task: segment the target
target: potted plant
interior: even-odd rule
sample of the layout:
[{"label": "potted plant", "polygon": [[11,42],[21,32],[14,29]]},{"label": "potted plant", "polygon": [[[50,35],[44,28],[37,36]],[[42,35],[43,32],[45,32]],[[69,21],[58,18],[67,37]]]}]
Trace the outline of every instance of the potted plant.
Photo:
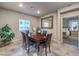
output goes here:
[{"label": "potted plant", "polygon": [[15,35],[12,31],[12,30],[7,23],[5,26],[0,29],[0,46],[3,46],[9,44],[7,43],[11,43],[10,42],[15,36]]}]

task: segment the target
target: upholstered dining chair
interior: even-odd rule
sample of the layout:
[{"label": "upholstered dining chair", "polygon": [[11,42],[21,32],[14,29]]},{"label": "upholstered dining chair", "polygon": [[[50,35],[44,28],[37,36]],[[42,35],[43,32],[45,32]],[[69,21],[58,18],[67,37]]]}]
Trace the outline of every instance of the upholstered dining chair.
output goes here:
[{"label": "upholstered dining chair", "polygon": [[22,32],[21,32],[23,39],[23,48],[28,51],[27,52],[29,55],[30,50],[30,46],[32,46],[37,42],[35,42],[33,38],[32,40],[32,38],[28,36],[29,32],[30,31],[26,31],[26,33]]},{"label": "upholstered dining chair", "polygon": [[43,45],[45,49],[45,54],[47,57],[47,47],[49,47],[49,52],[51,52],[50,46],[51,44],[52,33],[48,34],[47,35],[46,40],[40,43],[40,45]]},{"label": "upholstered dining chair", "polygon": [[27,49],[27,43],[26,36],[24,32],[21,32],[22,36],[22,40],[23,38],[22,42],[22,46],[26,51]]},{"label": "upholstered dining chair", "polygon": [[51,52],[50,46],[51,44],[52,32],[50,35],[49,33],[47,37],[46,46],[50,47],[49,48],[49,52]]},{"label": "upholstered dining chair", "polygon": [[48,31],[44,31],[43,30],[42,35],[46,36],[47,32]]},{"label": "upholstered dining chair", "polygon": [[33,38],[29,37],[27,32],[26,36],[27,42],[27,51],[28,55],[30,51],[30,46],[34,46],[36,43]]}]

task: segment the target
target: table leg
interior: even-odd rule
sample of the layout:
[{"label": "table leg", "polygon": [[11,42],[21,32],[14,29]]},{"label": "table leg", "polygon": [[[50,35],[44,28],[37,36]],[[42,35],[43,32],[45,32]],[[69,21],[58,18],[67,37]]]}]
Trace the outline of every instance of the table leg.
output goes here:
[{"label": "table leg", "polygon": [[39,43],[37,43],[37,54],[39,57],[39,52],[40,48],[39,47]]}]

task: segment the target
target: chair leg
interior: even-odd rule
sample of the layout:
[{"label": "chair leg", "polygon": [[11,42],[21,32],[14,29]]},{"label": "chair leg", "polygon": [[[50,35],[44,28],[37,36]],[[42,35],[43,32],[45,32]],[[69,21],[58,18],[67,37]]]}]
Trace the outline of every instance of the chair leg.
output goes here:
[{"label": "chair leg", "polygon": [[28,44],[28,48],[27,52],[29,55],[30,49],[30,44]]},{"label": "chair leg", "polygon": [[39,43],[37,43],[37,54],[39,57],[39,52],[40,48],[39,47]]},{"label": "chair leg", "polygon": [[47,46],[45,46],[45,54],[47,57]]},{"label": "chair leg", "polygon": [[49,46],[49,52],[51,52],[50,45]]},{"label": "chair leg", "polygon": [[27,50],[25,48],[25,43],[22,44],[23,49]]},{"label": "chair leg", "polygon": [[25,50],[27,50],[27,44],[25,44]]}]

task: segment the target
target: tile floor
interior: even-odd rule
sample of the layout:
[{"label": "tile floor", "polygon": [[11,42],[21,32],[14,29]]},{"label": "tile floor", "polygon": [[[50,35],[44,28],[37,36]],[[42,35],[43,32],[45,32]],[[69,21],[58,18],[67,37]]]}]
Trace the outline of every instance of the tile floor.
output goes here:
[{"label": "tile floor", "polygon": [[70,36],[66,38],[63,38],[63,42],[69,44],[73,45],[78,46],[78,37]]},{"label": "tile floor", "polygon": [[[30,52],[32,52],[28,55],[27,52],[27,51],[22,48],[21,42],[13,43],[15,42],[11,43],[10,45],[0,48],[0,56],[33,56],[37,56],[37,53],[35,48],[33,47],[32,46]],[[64,44],[58,45],[57,43],[53,42],[51,44],[51,52],[50,54],[48,49],[48,56],[79,56],[79,47],[73,46],[74,45]],[[41,50],[39,54],[41,55],[39,56],[45,56],[44,49],[43,50],[41,46],[40,48]]]}]

